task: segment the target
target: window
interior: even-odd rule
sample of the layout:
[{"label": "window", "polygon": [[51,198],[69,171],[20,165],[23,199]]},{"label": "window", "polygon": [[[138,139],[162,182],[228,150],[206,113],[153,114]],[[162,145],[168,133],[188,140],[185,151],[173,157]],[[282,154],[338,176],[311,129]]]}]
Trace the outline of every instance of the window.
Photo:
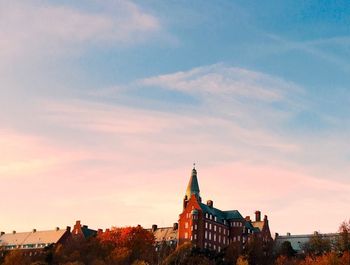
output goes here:
[{"label": "window", "polygon": [[210,231],[212,228],[212,224],[210,222],[209,227]]},{"label": "window", "polygon": [[196,241],[197,238],[197,234],[194,234],[194,238]]},{"label": "window", "polygon": [[213,234],[213,240],[216,241],[216,234]]},{"label": "window", "polygon": [[208,226],[208,223],[206,221],[205,223],[205,227],[207,230]]},{"label": "window", "polygon": [[205,248],[207,248],[207,243],[205,241]]},{"label": "window", "polygon": [[195,230],[197,230],[197,224],[195,224],[194,227]]},{"label": "window", "polygon": [[216,250],[216,245],[213,245],[214,250]]},{"label": "window", "polygon": [[216,225],[214,225],[214,230],[216,233]]},{"label": "window", "polygon": [[205,239],[209,238],[208,237],[208,233],[209,232],[205,231]]},{"label": "window", "polygon": [[219,239],[218,240],[220,244],[221,242],[221,235],[219,235]]},{"label": "window", "polygon": [[188,226],[188,222],[185,222],[185,227],[187,230]]},{"label": "window", "polygon": [[215,221],[217,221],[217,217],[215,216],[214,220],[215,218]]},{"label": "window", "polygon": [[209,240],[211,240],[211,232],[209,232]]},{"label": "window", "polygon": [[218,251],[220,252],[221,251],[221,247],[219,245],[218,247]]},{"label": "window", "polygon": [[207,214],[206,212],[205,217],[208,218],[208,213]]},{"label": "window", "polygon": [[186,231],[185,233],[185,239],[189,238],[188,237],[188,233]]},{"label": "window", "polygon": [[221,233],[221,227],[219,227],[219,233]]}]

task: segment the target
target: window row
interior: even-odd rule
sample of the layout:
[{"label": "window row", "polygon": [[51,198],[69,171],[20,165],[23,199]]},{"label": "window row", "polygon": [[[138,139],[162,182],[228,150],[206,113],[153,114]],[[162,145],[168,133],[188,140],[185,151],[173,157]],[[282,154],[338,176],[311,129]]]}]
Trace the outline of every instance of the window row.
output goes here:
[{"label": "window row", "polygon": [[204,247],[207,248],[211,249],[212,247],[214,250],[218,250],[220,252],[221,251],[221,247],[219,246],[217,246],[214,244],[209,243],[205,242]]}]

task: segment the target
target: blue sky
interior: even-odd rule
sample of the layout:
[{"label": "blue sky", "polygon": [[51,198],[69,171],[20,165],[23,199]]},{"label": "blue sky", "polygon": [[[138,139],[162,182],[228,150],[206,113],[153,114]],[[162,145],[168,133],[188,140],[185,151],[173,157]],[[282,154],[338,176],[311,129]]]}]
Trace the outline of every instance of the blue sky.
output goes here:
[{"label": "blue sky", "polygon": [[[5,198],[20,194],[10,207],[4,200],[0,205],[6,214],[0,224],[2,230],[20,230],[69,224],[79,219],[93,226],[150,224],[168,225],[176,221],[181,207],[181,201],[193,162],[197,162],[203,197],[213,199],[219,208],[239,209],[243,215],[253,214],[257,207],[270,216],[272,231],[289,232],[335,231],[340,223],[349,217],[349,164],[350,62],[350,3],[346,1],[130,1],[56,1],[40,0],[18,1],[2,0],[0,4],[0,71],[2,111],[0,115],[0,174]],[[287,223],[297,214],[322,220],[317,224],[296,221]],[[27,212],[24,200],[30,203],[41,202],[33,212]],[[332,217],[329,221],[322,218],[325,206]],[[92,216],[90,208],[97,209]]]}]

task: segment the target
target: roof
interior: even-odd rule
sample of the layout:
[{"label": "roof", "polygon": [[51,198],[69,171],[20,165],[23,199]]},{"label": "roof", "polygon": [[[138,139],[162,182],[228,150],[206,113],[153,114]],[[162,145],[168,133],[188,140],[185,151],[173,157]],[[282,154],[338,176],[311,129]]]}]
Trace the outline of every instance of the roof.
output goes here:
[{"label": "roof", "polygon": [[263,229],[264,225],[264,221],[254,221],[256,222],[252,222],[252,225],[256,228],[258,228],[261,232]]},{"label": "roof", "polygon": [[257,232],[261,231],[258,227],[254,227],[252,223],[253,222],[247,221],[245,223],[245,227],[255,232]]},{"label": "roof", "polygon": [[97,235],[97,231],[92,229],[87,228],[89,227],[83,226],[81,228],[83,234],[85,238],[89,238],[90,237],[95,236]]},{"label": "roof", "polygon": [[200,191],[198,183],[197,174],[197,172],[195,168],[193,168],[192,171],[190,179],[187,187],[186,192],[187,199],[190,199],[193,194],[197,195],[195,196],[200,196]]},{"label": "roof", "polygon": [[60,240],[67,230],[64,230],[61,229],[57,230],[40,231],[32,232],[27,232],[15,233],[3,234],[0,238],[0,245],[5,246],[31,245],[31,247],[45,247],[43,246],[38,246],[38,244],[42,245],[45,244],[45,245],[57,243]]},{"label": "roof", "polygon": [[[281,245],[283,242],[288,241],[290,242],[292,247],[295,251],[300,252],[305,244],[309,242],[310,238],[311,238],[315,235],[313,234],[304,234],[302,235],[295,235],[277,236],[275,239],[275,241],[277,245]],[[335,233],[329,233],[327,234],[318,234],[324,237],[326,237],[334,241],[339,234]]]},{"label": "roof", "polygon": [[157,228],[153,233],[155,237],[155,241],[157,242],[166,241],[176,241],[177,239],[177,234],[178,230],[176,230],[172,227],[164,227],[162,228]]},{"label": "roof", "polygon": [[243,219],[242,215],[237,210],[223,211],[213,207],[209,207],[208,205],[201,203],[199,203],[199,204],[201,208],[204,213],[212,214],[212,215],[217,217],[217,222],[222,223],[223,223],[223,219],[224,220]]}]

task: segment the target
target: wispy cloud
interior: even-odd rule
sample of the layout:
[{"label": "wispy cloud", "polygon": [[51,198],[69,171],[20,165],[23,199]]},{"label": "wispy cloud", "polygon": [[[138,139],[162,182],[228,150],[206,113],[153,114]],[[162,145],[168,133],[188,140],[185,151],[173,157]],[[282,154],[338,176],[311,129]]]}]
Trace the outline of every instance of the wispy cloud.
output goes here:
[{"label": "wispy cloud", "polygon": [[111,46],[121,44],[130,44],[141,41],[152,33],[159,31],[161,26],[157,18],[144,11],[137,5],[127,0],[121,0],[114,3],[110,1],[100,2],[98,11],[81,10],[68,5],[59,5],[50,3],[46,1],[33,0],[29,1],[9,1],[5,0],[0,2],[0,31],[1,35],[0,48],[0,56],[19,56],[35,54],[53,55],[58,53],[61,54],[71,51],[80,52],[88,45],[94,45]]}]

